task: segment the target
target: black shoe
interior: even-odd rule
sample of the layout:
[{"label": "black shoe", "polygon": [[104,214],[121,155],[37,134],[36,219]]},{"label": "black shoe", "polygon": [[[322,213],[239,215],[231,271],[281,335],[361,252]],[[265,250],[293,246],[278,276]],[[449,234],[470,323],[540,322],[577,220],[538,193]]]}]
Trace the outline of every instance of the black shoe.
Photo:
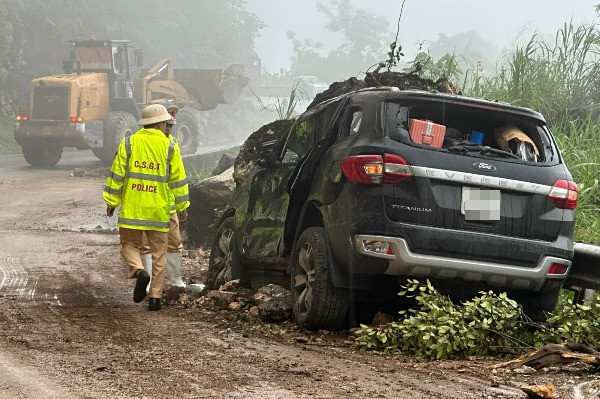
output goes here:
[{"label": "black shoe", "polygon": [[160,300],[160,298],[149,298],[149,310],[152,311],[157,311],[161,309]]},{"label": "black shoe", "polygon": [[139,303],[145,298],[146,294],[146,289],[151,279],[149,274],[145,270],[141,270],[137,275],[137,279],[133,294],[133,298],[134,302]]}]

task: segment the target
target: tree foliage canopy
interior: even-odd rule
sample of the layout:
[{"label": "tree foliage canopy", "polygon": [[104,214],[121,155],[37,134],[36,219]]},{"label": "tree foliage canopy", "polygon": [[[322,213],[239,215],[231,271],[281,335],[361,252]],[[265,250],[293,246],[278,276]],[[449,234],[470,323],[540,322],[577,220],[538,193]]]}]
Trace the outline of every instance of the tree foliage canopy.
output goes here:
[{"label": "tree foliage canopy", "polygon": [[246,11],[246,0],[222,0],[218,2],[207,0],[181,0],[176,2],[164,0],[55,0],[51,1],[31,0],[0,0],[0,9],[4,10],[0,16],[0,96],[7,93],[25,95],[30,78],[61,72],[62,60],[68,58],[70,40],[94,35],[99,39],[131,39],[132,45],[145,51],[146,67],[163,58],[171,58],[178,68],[224,68],[233,63],[250,64],[257,59],[253,44],[264,24],[256,15]]},{"label": "tree foliage canopy", "polygon": [[356,76],[361,72],[361,68],[367,68],[385,59],[389,42],[394,38],[389,29],[389,24],[385,18],[353,7],[344,0],[330,0],[327,4],[319,3],[317,9],[328,17],[329,22],[326,27],[332,32],[341,33],[343,37],[342,42],[339,46],[324,56],[319,53],[323,44],[309,40],[299,40],[294,33],[289,32],[288,36],[292,42],[294,53],[292,57],[290,75],[318,75],[327,81],[344,80],[351,76]]}]

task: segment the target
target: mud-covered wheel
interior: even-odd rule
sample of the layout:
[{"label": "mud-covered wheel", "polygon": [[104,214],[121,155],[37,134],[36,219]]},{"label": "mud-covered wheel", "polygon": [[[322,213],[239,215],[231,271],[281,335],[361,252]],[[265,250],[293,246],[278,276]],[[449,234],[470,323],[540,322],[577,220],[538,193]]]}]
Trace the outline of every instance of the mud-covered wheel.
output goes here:
[{"label": "mud-covered wheel", "polygon": [[558,286],[557,288],[546,292],[538,292],[534,293],[528,292],[516,297],[517,301],[522,305],[523,311],[529,318],[536,322],[543,322],[547,320],[549,313],[555,309],[558,300],[560,289]]},{"label": "mud-covered wheel", "polygon": [[211,252],[209,260],[207,286],[212,289],[217,289],[222,285],[231,280],[240,279],[241,285],[248,286],[248,281],[241,262],[235,248],[234,220],[233,216],[224,219],[219,226],[211,247]]},{"label": "mud-covered wheel", "polygon": [[44,141],[33,143],[28,143],[22,146],[22,152],[27,163],[34,167],[51,167],[56,165],[61,158],[63,151],[63,147],[53,143],[49,143]]},{"label": "mud-covered wheel", "polygon": [[94,148],[93,152],[100,160],[103,166],[111,166],[119,145],[122,139],[135,133],[138,128],[137,121],[132,114],[125,112],[111,112],[106,117],[104,122],[103,141],[103,148]]},{"label": "mud-covered wheel", "polygon": [[190,112],[184,109],[176,115],[176,122],[171,133],[177,140],[182,154],[194,154],[197,150],[199,143],[199,127],[195,116]]},{"label": "mud-covered wheel", "polygon": [[348,314],[348,302],[346,290],[334,287],[329,280],[328,269],[332,262],[332,257],[325,231],[322,227],[312,227],[305,230],[301,235],[295,247],[292,260],[291,286],[293,298],[293,313],[297,323],[302,328],[308,330],[316,330],[321,329],[338,330],[346,327]]}]

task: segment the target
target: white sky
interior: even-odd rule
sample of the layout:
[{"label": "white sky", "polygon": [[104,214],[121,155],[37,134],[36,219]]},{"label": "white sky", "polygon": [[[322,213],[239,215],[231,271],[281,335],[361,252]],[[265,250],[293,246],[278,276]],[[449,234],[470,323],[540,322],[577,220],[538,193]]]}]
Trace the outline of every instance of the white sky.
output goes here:
[{"label": "white sky", "polygon": [[[553,36],[565,23],[571,20],[576,24],[597,22],[599,18],[594,7],[600,0],[406,0],[400,28],[399,42],[403,47],[407,60],[414,54],[417,43],[427,40],[436,41],[440,32],[449,36],[474,30],[483,38],[497,46],[499,50],[510,47],[519,39],[529,39],[534,32]],[[326,30],[326,16],[315,9],[318,2],[327,4],[329,0],[248,0],[247,9],[260,17],[266,25],[257,41],[257,50],[264,68],[271,72],[290,67],[291,43],[286,36],[286,30],[295,31],[299,40],[310,39],[323,43],[325,53],[339,44],[341,37]],[[395,33],[402,0],[347,0],[355,7],[374,14],[385,16],[389,22],[389,28]]]}]

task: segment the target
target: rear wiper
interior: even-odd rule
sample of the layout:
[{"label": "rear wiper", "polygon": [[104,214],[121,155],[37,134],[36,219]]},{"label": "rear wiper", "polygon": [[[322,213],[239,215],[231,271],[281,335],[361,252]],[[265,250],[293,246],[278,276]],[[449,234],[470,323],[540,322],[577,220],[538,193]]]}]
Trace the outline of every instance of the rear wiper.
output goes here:
[{"label": "rear wiper", "polygon": [[478,152],[481,154],[491,154],[503,156],[521,160],[521,158],[515,154],[502,150],[490,147],[477,144],[462,144],[458,144],[450,147],[446,147],[446,149],[452,152],[465,152],[463,153],[472,152]]}]

